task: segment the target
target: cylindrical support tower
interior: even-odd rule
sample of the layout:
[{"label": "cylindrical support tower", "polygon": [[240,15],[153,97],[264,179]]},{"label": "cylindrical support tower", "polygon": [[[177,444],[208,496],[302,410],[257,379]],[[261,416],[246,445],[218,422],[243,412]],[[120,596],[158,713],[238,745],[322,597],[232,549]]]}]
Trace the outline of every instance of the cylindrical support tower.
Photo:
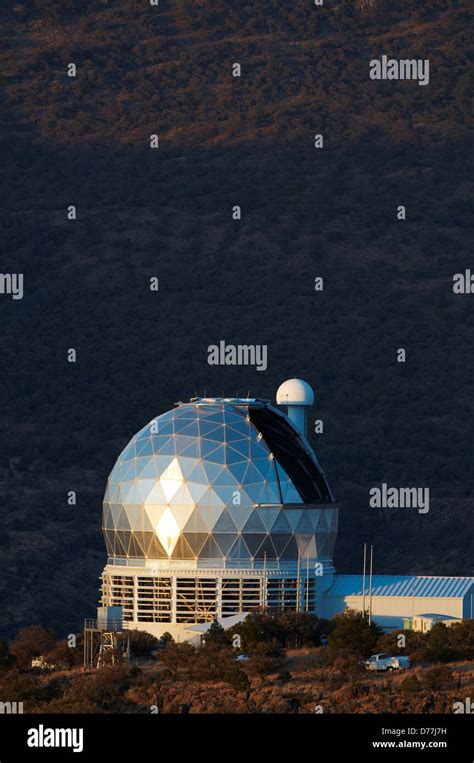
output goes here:
[{"label": "cylindrical support tower", "polygon": [[300,379],[295,378],[286,381],[278,388],[276,398],[277,404],[283,406],[287,406],[287,415],[295,427],[302,435],[306,436],[307,430],[307,409],[313,405],[314,401],[314,392],[308,383]]}]

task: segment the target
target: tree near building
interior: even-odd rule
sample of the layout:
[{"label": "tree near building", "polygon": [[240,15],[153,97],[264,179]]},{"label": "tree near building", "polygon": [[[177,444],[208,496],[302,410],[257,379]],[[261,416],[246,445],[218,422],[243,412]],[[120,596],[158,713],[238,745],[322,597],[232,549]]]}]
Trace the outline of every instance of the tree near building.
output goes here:
[{"label": "tree near building", "polygon": [[46,629],[39,625],[34,625],[20,629],[17,635],[11,643],[10,648],[11,654],[15,657],[17,662],[20,667],[29,667],[31,664],[31,659],[46,654],[52,650],[56,643],[56,638],[53,631]]},{"label": "tree near building", "polygon": [[340,652],[366,658],[370,657],[374,652],[377,642],[383,632],[381,628],[374,623],[369,624],[362,614],[349,610],[341,614],[335,616],[334,620],[335,626],[328,638],[328,643],[329,647],[332,652]]},{"label": "tree near building", "polygon": [[72,647],[68,644],[68,641],[59,641],[45,656],[46,662],[50,665],[59,668],[72,668],[83,664],[83,644]]},{"label": "tree near building", "polygon": [[[413,658],[424,649],[427,641],[427,634],[411,630],[396,630],[390,633],[384,633],[379,639],[376,645],[375,653],[380,652],[396,655],[408,655]],[[399,635],[404,635],[404,640],[405,646],[400,645]]]},{"label": "tree near building", "polygon": [[134,629],[130,631],[130,652],[132,659],[139,659],[148,660],[153,659],[153,653],[159,646],[159,642],[157,638],[147,632]]},{"label": "tree near building", "polygon": [[230,646],[231,642],[231,639],[229,635],[220,624],[216,621],[214,621],[208,631],[204,634],[203,639],[203,645],[206,646],[214,645],[217,646]]},{"label": "tree near building", "polygon": [[425,652],[427,659],[436,662],[443,662],[448,661],[454,657],[448,641],[448,629],[444,623],[439,622],[434,624],[434,625],[429,633]]},{"label": "tree near building", "polygon": [[449,645],[456,657],[462,659],[474,659],[474,620],[464,620],[459,623],[455,623],[448,628],[447,636]]}]

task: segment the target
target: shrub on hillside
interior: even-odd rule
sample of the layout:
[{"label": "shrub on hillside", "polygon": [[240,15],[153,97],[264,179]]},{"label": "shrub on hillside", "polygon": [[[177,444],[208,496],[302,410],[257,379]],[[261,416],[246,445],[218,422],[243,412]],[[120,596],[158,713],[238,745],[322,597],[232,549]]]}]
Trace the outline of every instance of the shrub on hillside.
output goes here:
[{"label": "shrub on hillside", "polygon": [[130,633],[130,652],[132,659],[152,659],[154,651],[159,647],[159,643],[158,639],[145,631],[131,630]]},{"label": "shrub on hillside", "polygon": [[377,643],[382,634],[381,628],[374,623],[369,624],[367,620],[359,613],[349,610],[341,614],[335,616],[333,620],[334,628],[328,637],[328,642],[331,652],[336,653],[340,653],[366,658],[370,657],[374,652]]},{"label": "shrub on hillside", "polygon": [[438,691],[452,688],[454,683],[451,669],[445,665],[435,665],[424,670],[421,677],[423,688],[433,691]]},{"label": "shrub on hillside", "polygon": [[32,658],[47,654],[56,644],[56,638],[53,632],[44,628],[39,625],[34,625],[20,629],[17,635],[10,644],[10,653],[15,657],[17,662],[20,667],[30,667]]},{"label": "shrub on hillside", "polygon": [[474,659],[474,620],[464,620],[459,623],[455,623],[448,628],[447,635],[448,644],[452,652],[460,659]]},{"label": "shrub on hillside", "polygon": [[422,690],[422,686],[417,676],[413,674],[404,677],[400,683],[400,688],[403,693],[409,695],[414,695],[418,694]]}]

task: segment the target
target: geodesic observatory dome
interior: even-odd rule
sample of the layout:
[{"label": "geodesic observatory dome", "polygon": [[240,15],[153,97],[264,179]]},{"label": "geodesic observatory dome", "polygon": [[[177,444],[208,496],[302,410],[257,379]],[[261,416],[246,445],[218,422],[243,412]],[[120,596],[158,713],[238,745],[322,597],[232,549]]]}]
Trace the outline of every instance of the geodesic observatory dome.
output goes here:
[{"label": "geodesic observatory dome", "polygon": [[185,626],[263,608],[274,610],[294,609],[316,611],[319,598],[333,581],[332,555],[337,531],[337,510],[328,483],[302,430],[291,419],[294,392],[297,407],[312,404],[312,389],[304,382],[290,379],[280,400],[290,414],[264,400],[233,398],[195,398],[152,420],[133,437],[118,459],[110,475],[104,500],[103,528],[109,559],[102,577],[102,605],[122,606],[124,623],[160,635],[166,631],[186,637]]}]

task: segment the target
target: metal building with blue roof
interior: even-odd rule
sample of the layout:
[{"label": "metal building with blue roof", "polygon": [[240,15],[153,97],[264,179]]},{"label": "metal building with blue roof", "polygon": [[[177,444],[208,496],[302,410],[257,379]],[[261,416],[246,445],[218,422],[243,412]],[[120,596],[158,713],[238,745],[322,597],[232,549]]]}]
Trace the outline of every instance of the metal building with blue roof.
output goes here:
[{"label": "metal building with blue roof", "polygon": [[474,612],[474,577],[415,576],[405,575],[373,575],[372,586],[370,590],[370,577],[365,578],[365,593],[363,575],[335,575],[333,584],[324,597],[324,616],[328,618],[347,609],[370,612],[373,620],[387,630],[403,628],[404,621],[427,612],[457,619],[472,619]]}]

